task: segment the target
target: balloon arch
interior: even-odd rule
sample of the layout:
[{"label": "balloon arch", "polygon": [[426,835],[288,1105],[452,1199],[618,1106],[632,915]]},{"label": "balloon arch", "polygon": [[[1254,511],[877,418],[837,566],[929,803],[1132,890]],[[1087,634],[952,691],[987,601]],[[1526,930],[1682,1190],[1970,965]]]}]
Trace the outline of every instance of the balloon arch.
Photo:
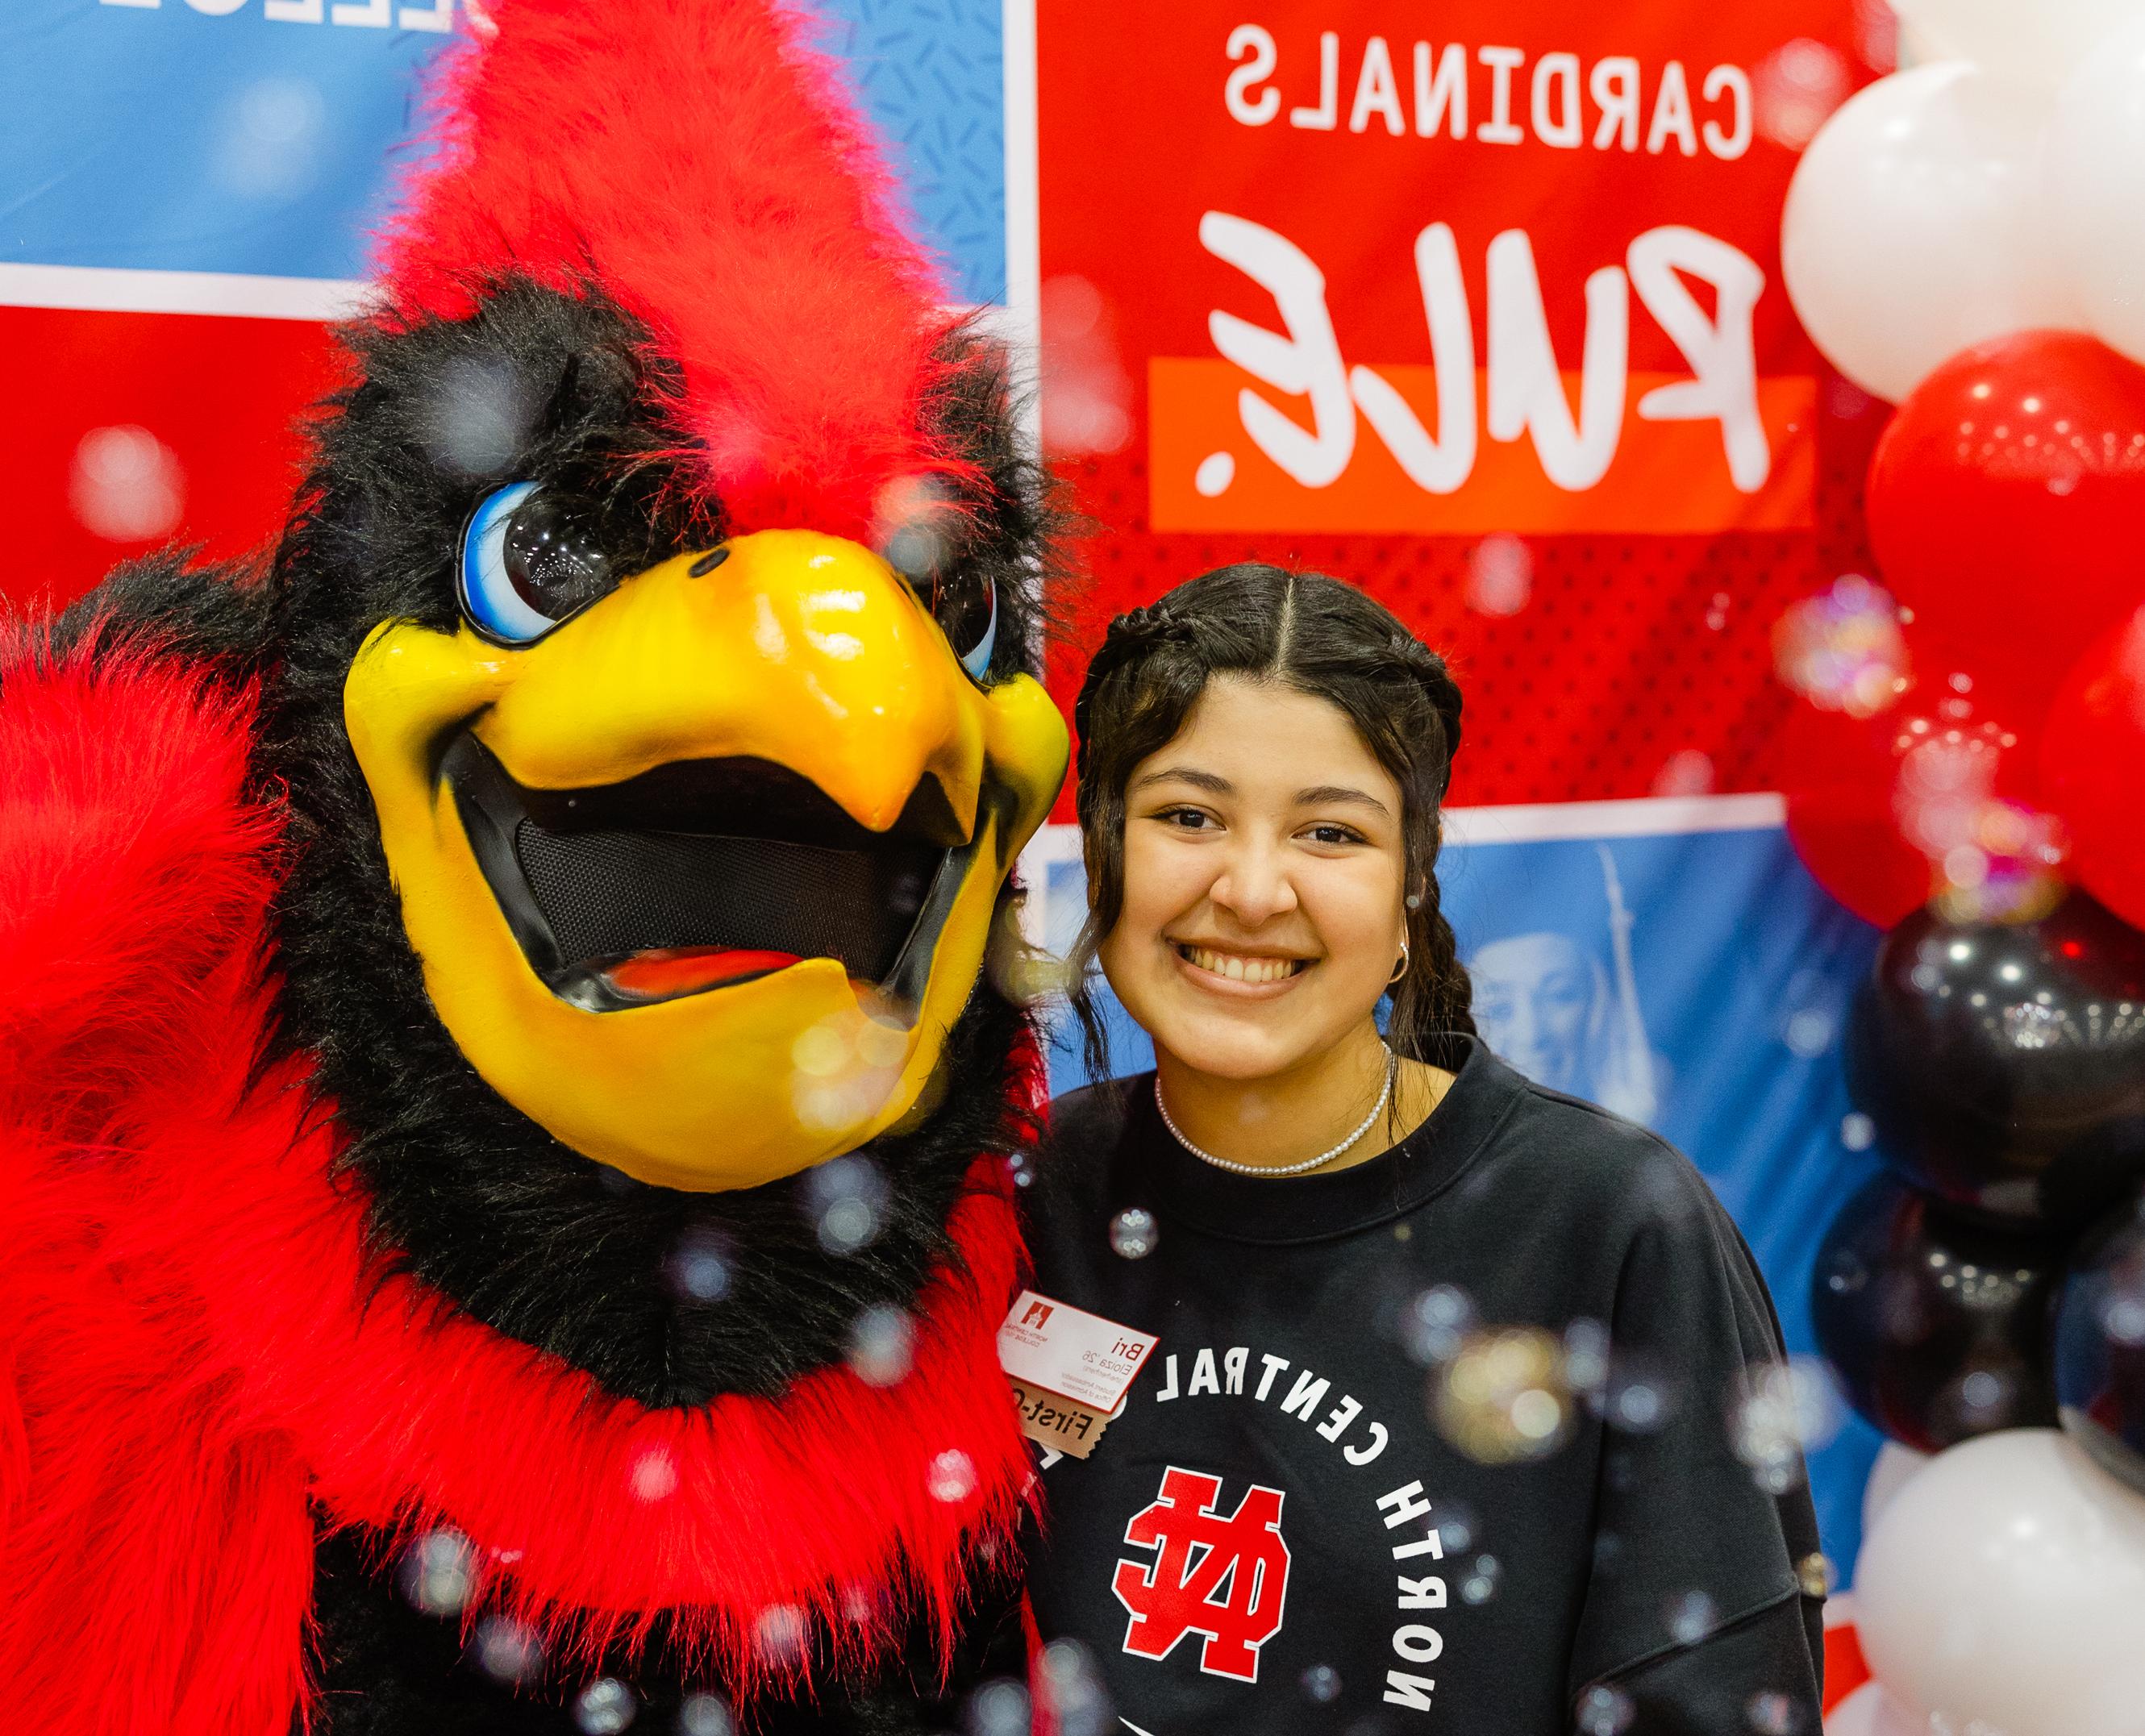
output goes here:
[{"label": "balloon arch", "polygon": [[1855,1406],[1894,1440],[1872,1482],[1854,1602],[1860,1645],[1876,1679],[1827,1720],[1833,1736],[1963,1728],[2022,1736],[2126,1736],[2145,1723],[2145,6],[2138,0],[1896,0],[1930,58],[1862,90],[1826,122],[1801,160],[1784,215],[1783,266],[1799,317],[1830,361],[1896,410],[1869,468],[1865,501],[1877,567],[1792,609],[1778,629],[1780,672],[1804,696],[1788,737],[1788,829],[1820,883],[1887,933],[1849,1032],[1850,1087],[1889,1169],[1840,1208],[1815,1267],[1812,1302],[1819,1336]]}]

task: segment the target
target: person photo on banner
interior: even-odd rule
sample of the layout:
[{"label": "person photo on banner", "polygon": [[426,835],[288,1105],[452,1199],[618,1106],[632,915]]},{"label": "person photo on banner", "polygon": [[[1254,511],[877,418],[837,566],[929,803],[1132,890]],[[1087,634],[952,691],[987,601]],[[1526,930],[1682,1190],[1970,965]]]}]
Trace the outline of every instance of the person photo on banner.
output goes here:
[{"label": "person photo on banner", "polygon": [[1660,1107],[1661,1064],[1651,1048],[1640,1003],[1630,938],[1633,923],[1610,849],[1597,843],[1610,922],[1614,973],[1580,933],[1539,929],[1508,934],[1478,946],[1466,959],[1477,1032],[1497,1057],[1535,1082],[1594,1102],[1630,1120],[1651,1125]]},{"label": "person photo on banner", "polygon": [[[1038,1296],[1157,1341],[1083,1458],[1047,1452],[1029,1585],[1056,1727],[1156,1736],[1495,1729],[1502,1736],[1817,1729],[1824,1571],[1798,1445],[1778,1421],[1787,1370],[1766,1286],[1731,1221],[1686,1159],[1642,1127],[1523,1076],[1479,1037],[1434,870],[1462,701],[1445,663],[1364,592],[1332,578],[1247,563],[1212,571],[1113,621],[1079,689],[1077,799],[1090,908],[1073,963],[1099,971],[1155,1048],[1156,1071],[1059,1097],[1027,1193]],[[1091,1072],[1108,1077],[1101,1025],[1090,1022]]]}]

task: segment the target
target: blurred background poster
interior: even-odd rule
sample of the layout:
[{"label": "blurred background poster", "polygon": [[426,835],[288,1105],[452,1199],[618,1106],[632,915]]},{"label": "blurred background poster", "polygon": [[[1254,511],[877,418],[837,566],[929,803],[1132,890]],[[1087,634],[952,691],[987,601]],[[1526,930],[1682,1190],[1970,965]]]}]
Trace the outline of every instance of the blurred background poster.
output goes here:
[{"label": "blurred background poster", "polygon": [[1435,12],[1369,3],[1243,12],[1196,0],[1162,8],[1044,0],[1038,12],[1044,439],[1082,477],[1082,501],[1107,527],[1089,552],[1097,607],[1126,607],[1212,564],[1277,552],[1366,582],[1463,669],[1470,716],[1455,799],[1472,803],[1587,800],[1774,788],[1773,737],[1791,697],[1773,680],[1769,631],[1779,610],[1859,554],[1859,479],[1883,410],[1829,372],[1797,323],[1779,277],[1780,211],[1799,146],[1869,70],[1854,6],[1795,0],[1570,8],[1461,0]]}]

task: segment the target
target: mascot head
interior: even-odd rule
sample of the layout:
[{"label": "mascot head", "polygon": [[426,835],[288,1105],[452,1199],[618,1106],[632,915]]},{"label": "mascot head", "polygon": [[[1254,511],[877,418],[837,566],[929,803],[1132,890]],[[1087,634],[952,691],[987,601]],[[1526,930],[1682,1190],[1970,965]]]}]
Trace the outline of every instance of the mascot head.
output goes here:
[{"label": "mascot head", "polygon": [[1002,361],[948,306],[928,262],[894,225],[884,177],[819,61],[781,8],[754,0],[502,0],[493,33],[447,71],[438,142],[387,239],[378,311],[349,336],[354,378],[316,429],[316,459],[277,559],[261,659],[268,709],[262,769],[287,794],[295,853],[279,920],[285,1041],[313,1056],[383,1245],[473,1313],[651,1405],[759,1390],[837,1355],[861,1310],[907,1302],[936,1258],[967,1166],[1008,1139],[1026,1033],[983,969],[1016,853],[1048,809],[1067,758],[1062,720],[1033,678],[1046,509],[1011,424]]}]

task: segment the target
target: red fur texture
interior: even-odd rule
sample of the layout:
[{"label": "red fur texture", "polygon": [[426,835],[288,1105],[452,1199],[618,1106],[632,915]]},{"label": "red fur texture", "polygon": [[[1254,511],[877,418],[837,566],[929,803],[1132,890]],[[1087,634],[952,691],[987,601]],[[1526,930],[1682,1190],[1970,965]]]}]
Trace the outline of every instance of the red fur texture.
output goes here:
[{"label": "red fur texture", "polygon": [[12,1702],[62,1736],[285,1736],[304,1700],[314,1527],[308,1508],[405,1535],[450,1526],[479,1546],[481,1608],[513,1610],[568,1654],[643,1634],[658,1613],[734,1692],[782,1681],[797,1665],[779,1641],[801,1618],[824,1622],[852,1662],[888,1647],[901,1614],[919,1609],[947,1634],[976,1550],[1003,1542],[1018,1515],[1028,1465],[993,1349],[1020,1251],[997,1165],[983,1165],[952,1227],[968,1272],[937,1277],[921,1299],[914,1371],[892,1387],[872,1388],[845,1368],[817,1371],[773,1401],[729,1398],[694,1412],[654,1412],[604,1395],[586,1375],[483,1326],[365,1251],[361,1207],[332,1181],[334,1122],[299,1069],[257,1065],[270,1007],[263,940],[276,818],[243,799],[249,707],[171,664],[124,657],[57,664],[18,643],[0,662],[0,1674]]},{"label": "red fur texture", "polygon": [[704,460],[735,531],[783,525],[863,538],[887,484],[942,465],[919,430],[919,412],[933,386],[932,348],[948,325],[936,274],[896,223],[888,177],[800,16],[767,0],[639,0],[609,6],[583,0],[494,0],[496,37],[452,59],[436,94],[442,157],[420,174],[382,253],[390,317],[469,315],[498,276],[515,271],[571,294],[592,283],[649,326],[657,351],[681,371],[684,398],[665,411]]}]

